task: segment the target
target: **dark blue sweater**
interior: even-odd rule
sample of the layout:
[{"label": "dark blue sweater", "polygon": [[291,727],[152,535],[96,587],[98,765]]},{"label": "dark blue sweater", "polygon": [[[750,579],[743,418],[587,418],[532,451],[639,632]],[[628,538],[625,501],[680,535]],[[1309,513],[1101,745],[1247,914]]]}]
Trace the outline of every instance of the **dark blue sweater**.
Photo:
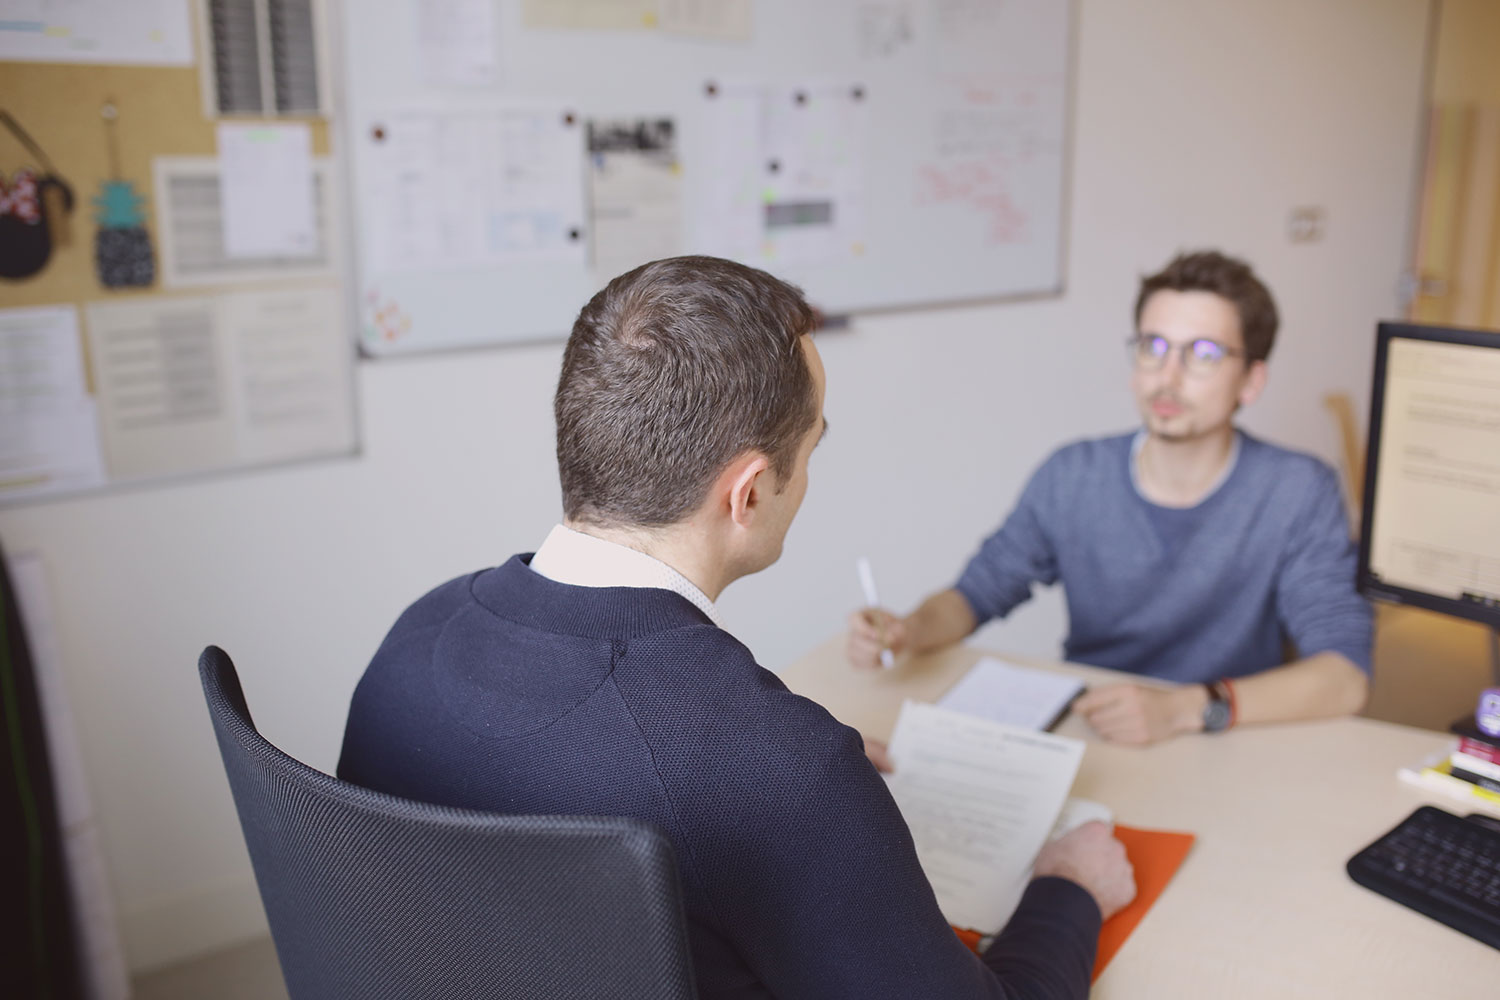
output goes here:
[{"label": "dark blue sweater", "polygon": [[508,813],[629,815],[658,824],[675,844],[701,996],[876,1000],[880,998],[1083,997],[1088,987],[1101,915],[1089,894],[1072,882],[1051,877],[1033,882],[1013,920],[981,960],[966,950],[945,922],[917,860],[908,830],[883,782],[863,755],[860,736],[758,666],[748,650],[681,596],[662,589],[574,587],[545,579],[518,556],[502,566],[443,584],[405,611],[381,646],[353,696],[338,774],[350,782],[422,801]]}]

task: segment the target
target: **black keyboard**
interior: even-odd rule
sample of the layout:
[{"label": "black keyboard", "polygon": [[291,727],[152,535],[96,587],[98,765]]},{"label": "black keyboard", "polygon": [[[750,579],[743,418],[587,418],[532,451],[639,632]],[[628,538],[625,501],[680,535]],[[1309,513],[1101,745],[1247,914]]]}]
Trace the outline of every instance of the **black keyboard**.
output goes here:
[{"label": "black keyboard", "polygon": [[1431,806],[1422,806],[1378,840],[1351,858],[1346,867],[1349,876],[1357,883],[1493,947],[1500,948],[1500,822],[1484,816],[1461,817]]}]

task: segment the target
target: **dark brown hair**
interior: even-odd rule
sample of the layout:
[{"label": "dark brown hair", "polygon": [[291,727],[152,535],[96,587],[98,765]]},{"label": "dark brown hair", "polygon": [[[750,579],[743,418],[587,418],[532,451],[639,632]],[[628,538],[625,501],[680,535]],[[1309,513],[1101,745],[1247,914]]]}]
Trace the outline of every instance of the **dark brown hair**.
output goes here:
[{"label": "dark brown hair", "polygon": [[762,271],[722,259],[697,256],[655,261],[615,278],[580,311],[566,347],[555,401],[557,452],[565,518],[593,523],[661,526],[679,522],[701,504],[714,479],[734,457],[752,449],[765,453],[783,484],[791,472],[799,443],[818,417],[815,384],[799,340],[814,327],[814,314],[798,289]]},{"label": "dark brown hair", "polygon": [[1239,316],[1247,363],[1268,360],[1279,324],[1277,308],[1269,291],[1245,262],[1212,250],[1178,254],[1160,273],[1143,278],[1135,307],[1135,318],[1138,325],[1145,304],[1152,294],[1162,290],[1211,292],[1231,302]]}]

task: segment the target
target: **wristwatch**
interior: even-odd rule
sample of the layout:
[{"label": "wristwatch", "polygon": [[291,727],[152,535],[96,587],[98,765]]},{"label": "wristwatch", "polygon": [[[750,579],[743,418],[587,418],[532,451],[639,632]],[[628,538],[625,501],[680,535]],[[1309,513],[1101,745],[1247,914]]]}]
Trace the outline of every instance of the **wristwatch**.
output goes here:
[{"label": "wristwatch", "polygon": [[1232,690],[1226,681],[1203,684],[1208,694],[1208,701],[1202,714],[1203,731],[1209,733],[1221,732],[1229,728],[1234,720],[1234,710]]}]

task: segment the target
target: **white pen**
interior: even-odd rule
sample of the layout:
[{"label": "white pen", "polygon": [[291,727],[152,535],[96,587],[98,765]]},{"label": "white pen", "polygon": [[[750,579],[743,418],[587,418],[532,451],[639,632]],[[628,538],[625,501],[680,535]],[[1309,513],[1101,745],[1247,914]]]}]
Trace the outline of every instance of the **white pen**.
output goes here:
[{"label": "white pen", "polygon": [[[878,609],[880,605],[872,570],[868,557],[861,556],[856,559],[856,568],[867,606],[872,609]],[[894,659],[892,651],[888,648],[882,648],[880,655],[880,661],[883,667],[889,668],[894,666]]]}]

